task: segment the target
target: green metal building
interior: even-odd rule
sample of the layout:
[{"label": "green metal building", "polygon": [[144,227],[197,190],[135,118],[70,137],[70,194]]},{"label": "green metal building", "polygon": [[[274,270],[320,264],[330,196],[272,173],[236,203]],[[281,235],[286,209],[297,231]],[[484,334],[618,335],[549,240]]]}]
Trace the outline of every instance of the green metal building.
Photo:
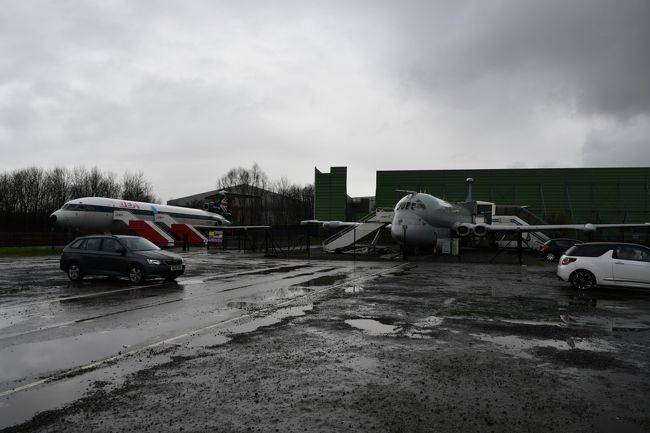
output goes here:
[{"label": "green metal building", "polygon": [[[426,192],[451,202],[465,201],[467,195],[467,178],[473,178],[473,199],[493,202],[499,205],[524,206],[548,223],[641,223],[650,221],[650,167],[631,168],[574,168],[418,170],[377,171],[375,206],[392,208],[405,193],[394,191],[400,189]],[[330,174],[315,170],[315,218],[323,220],[345,220],[350,213],[346,188],[347,167],[332,167]]]},{"label": "green metal building", "polygon": [[650,221],[650,167],[635,168],[572,168],[516,169],[444,170],[378,171],[376,176],[376,207],[392,207],[404,194],[394,190],[405,189],[426,192],[451,202],[464,201],[467,195],[466,178],[473,178],[473,199],[493,202],[499,205],[510,205],[525,206],[548,223],[637,223]]},{"label": "green metal building", "polygon": [[342,221],[346,220],[347,196],[347,167],[331,167],[330,173],[324,173],[315,168],[315,178],[314,187],[315,191],[314,204],[314,219],[327,221],[332,220]]}]

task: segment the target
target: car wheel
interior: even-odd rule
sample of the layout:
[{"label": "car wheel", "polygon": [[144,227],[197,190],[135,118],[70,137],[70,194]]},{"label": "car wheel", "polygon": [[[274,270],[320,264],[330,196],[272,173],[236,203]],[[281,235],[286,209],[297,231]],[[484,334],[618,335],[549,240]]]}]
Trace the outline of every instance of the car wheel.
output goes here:
[{"label": "car wheel", "polygon": [[548,252],[545,257],[547,261],[549,261],[550,262],[555,260],[556,258],[555,254],[552,252]]},{"label": "car wheel", "polygon": [[129,276],[129,281],[134,284],[139,284],[145,281],[145,274],[141,266],[136,264],[137,265],[132,265],[129,267],[128,278]]},{"label": "car wheel", "polygon": [[578,270],[571,274],[570,278],[570,282],[572,286],[576,289],[581,290],[587,290],[592,288],[596,286],[596,280],[593,274],[586,270]]},{"label": "car wheel", "polygon": [[74,262],[71,262],[68,266],[67,271],[67,275],[71,281],[78,281],[82,279],[83,278],[83,274],[80,267],[78,263]]}]

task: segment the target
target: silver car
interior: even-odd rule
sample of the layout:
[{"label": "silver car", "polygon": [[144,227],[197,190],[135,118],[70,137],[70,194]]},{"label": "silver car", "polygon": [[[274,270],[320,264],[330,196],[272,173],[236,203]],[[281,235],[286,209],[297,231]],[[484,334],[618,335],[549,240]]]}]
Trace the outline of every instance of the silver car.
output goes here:
[{"label": "silver car", "polygon": [[642,245],[627,243],[592,242],[573,246],[562,255],[557,267],[557,276],[563,280],[569,282],[575,289],[586,290],[601,285],[636,287],[650,288],[650,248]]}]

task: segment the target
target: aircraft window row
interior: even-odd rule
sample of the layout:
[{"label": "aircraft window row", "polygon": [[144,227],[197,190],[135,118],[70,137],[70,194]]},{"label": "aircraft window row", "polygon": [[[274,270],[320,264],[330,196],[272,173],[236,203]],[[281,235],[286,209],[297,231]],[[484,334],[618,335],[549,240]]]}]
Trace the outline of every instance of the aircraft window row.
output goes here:
[{"label": "aircraft window row", "polygon": [[90,211],[94,210],[94,207],[90,205],[78,204],[65,204],[62,209],[65,210],[75,210],[86,211]]},{"label": "aircraft window row", "polygon": [[84,210],[85,208],[85,206],[81,204],[65,204],[62,209],[65,210]]}]

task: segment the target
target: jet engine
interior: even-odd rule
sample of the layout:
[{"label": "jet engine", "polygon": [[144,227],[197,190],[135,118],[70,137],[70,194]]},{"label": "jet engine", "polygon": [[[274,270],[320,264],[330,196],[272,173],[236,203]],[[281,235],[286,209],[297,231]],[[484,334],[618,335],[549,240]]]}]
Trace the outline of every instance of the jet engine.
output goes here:
[{"label": "jet engine", "polygon": [[472,231],[474,235],[478,237],[482,237],[486,235],[488,232],[488,228],[486,224],[477,224],[472,227]]},{"label": "jet engine", "polygon": [[455,230],[457,234],[461,237],[469,236],[471,235],[475,236],[480,237],[487,235],[488,231],[488,226],[485,224],[481,224],[461,223],[456,225]]},{"label": "jet engine", "polygon": [[473,225],[468,223],[461,223],[457,225],[456,224],[455,230],[458,235],[462,237],[468,236],[468,235],[472,234]]}]

